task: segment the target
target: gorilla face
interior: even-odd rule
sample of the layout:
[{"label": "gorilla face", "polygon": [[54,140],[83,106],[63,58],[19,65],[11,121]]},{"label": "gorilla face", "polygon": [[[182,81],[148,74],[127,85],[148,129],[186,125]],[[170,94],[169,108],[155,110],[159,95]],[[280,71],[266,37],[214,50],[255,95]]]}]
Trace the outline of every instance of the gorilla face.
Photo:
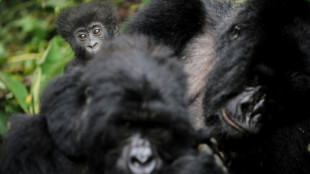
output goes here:
[{"label": "gorilla face", "polygon": [[86,58],[93,57],[100,49],[101,48],[104,41],[108,40],[108,33],[105,27],[99,22],[93,22],[86,26],[77,28],[74,32],[74,37],[77,45],[81,47],[81,49],[85,50],[85,54]]},{"label": "gorilla face", "polygon": [[[217,39],[215,63],[207,77],[206,93],[204,98],[207,125],[212,125],[219,120],[235,130],[239,134],[255,134],[260,132],[266,127],[274,129],[279,126],[290,124],[294,121],[302,119],[308,111],[305,110],[306,106],[300,99],[306,100],[310,95],[310,71],[308,67],[310,55],[310,51],[302,42],[305,38],[309,39],[309,35],[310,31],[306,28],[310,26],[308,21],[309,17],[307,10],[309,5],[306,1],[301,0],[297,2],[287,1],[281,3],[281,8],[276,7],[277,3],[250,1],[234,16],[221,29]],[[272,11],[277,8],[276,12]]]},{"label": "gorilla face", "polygon": [[57,29],[60,35],[70,44],[72,48],[75,53],[76,58],[82,60],[88,60],[92,58],[103,46],[106,42],[116,36],[118,32],[118,16],[115,8],[112,3],[108,2],[99,2],[91,2],[85,3],[68,8],[63,10],[59,13],[56,21]]},{"label": "gorilla face", "polygon": [[[155,115],[151,116],[156,118],[149,118],[146,113],[145,115],[137,120],[127,119],[123,120],[119,117],[117,123],[109,123],[116,125],[109,128],[116,132],[111,135],[104,135],[112,139],[106,139],[102,141],[116,142],[115,144],[109,148],[103,150],[105,154],[110,154],[108,158],[112,158],[111,152],[119,152],[114,154],[117,159],[115,164],[113,164],[114,168],[109,168],[107,173],[114,173],[111,171],[117,171],[125,173],[140,174],[150,174],[159,172],[165,168],[165,166],[170,165],[173,161],[181,156],[191,152],[191,148],[195,142],[192,130],[188,124],[179,120],[181,122],[177,124],[171,120]],[[169,122],[162,123],[167,120]],[[180,126],[180,130],[176,129]],[[165,115],[169,117],[171,116]],[[171,125],[175,124],[175,126]]]},{"label": "gorilla face", "polygon": [[[163,170],[175,160],[182,156],[191,152],[195,142],[194,132],[188,120],[171,113],[169,108],[159,101],[152,101],[145,103],[137,103],[131,100],[123,102],[123,98],[117,106],[118,111],[112,114],[105,119],[101,118],[96,118],[95,115],[90,115],[94,129],[87,128],[87,133],[93,135],[89,132],[96,131],[94,136],[86,138],[87,142],[91,144],[92,153],[100,154],[105,157],[101,159],[91,159],[92,163],[94,162],[95,168],[106,173],[120,173],[143,174],[148,174],[159,173]],[[109,102],[114,103],[114,101]]]}]

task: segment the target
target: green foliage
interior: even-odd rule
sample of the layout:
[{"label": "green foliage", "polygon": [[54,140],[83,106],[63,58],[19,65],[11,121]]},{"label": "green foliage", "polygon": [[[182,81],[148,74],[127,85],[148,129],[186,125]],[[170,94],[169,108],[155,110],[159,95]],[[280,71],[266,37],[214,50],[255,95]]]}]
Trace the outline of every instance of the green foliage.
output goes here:
[{"label": "green foliage", "polygon": [[39,96],[40,92],[46,83],[55,76],[61,73],[66,63],[73,57],[73,53],[69,45],[60,36],[56,35],[56,31],[54,21],[56,8],[62,8],[66,6],[72,5],[77,2],[71,0],[63,1],[56,1],[52,0],[42,1],[34,0],[25,2],[19,0],[15,3],[8,1],[0,1],[0,24],[5,27],[0,28],[0,91],[0,134],[6,133],[6,119],[8,115],[15,113],[38,113],[39,109]]},{"label": "green foliage", "polygon": [[0,72],[0,79],[12,93],[13,93],[19,104],[26,113],[28,111],[28,107],[26,102],[26,98],[28,94],[28,92],[25,86],[20,82],[13,78],[14,77],[10,75],[2,72]]},{"label": "green foliage", "polygon": [[151,1],[152,0],[142,0],[142,3],[147,3]]},{"label": "green foliage", "polygon": [[[69,45],[60,37],[60,36],[56,36],[51,39],[48,46],[42,54],[27,54],[21,55],[14,57],[9,58],[8,65],[22,64],[28,61],[34,61],[32,66],[31,72],[32,80],[31,85],[27,86],[23,84],[17,79],[13,76],[7,73],[0,72],[0,80],[5,86],[15,97],[20,107],[27,113],[37,113],[39,106],[39,94],[40,92],[47,82],[57,75],[62,73],[64,67],[67,62],[73,57],[73,53]],[[31,88],[28,92],[27,88]]]}]

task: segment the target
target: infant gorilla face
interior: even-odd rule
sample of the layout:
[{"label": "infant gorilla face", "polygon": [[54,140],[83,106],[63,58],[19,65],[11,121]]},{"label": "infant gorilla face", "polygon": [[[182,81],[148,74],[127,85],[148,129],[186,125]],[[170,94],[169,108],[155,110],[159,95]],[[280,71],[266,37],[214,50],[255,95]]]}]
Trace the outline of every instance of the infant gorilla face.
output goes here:
[{"label": "infant gorilla face", "polygon": [[104,41],[108,39],[108,34],[104,26],[99,22],[92,22],[94,23],[90,23],[88,26],[77,28],[74,32],[75,39],[77,44],[84,48],[86,53],[86,57],[91,57],[100,50]]}]

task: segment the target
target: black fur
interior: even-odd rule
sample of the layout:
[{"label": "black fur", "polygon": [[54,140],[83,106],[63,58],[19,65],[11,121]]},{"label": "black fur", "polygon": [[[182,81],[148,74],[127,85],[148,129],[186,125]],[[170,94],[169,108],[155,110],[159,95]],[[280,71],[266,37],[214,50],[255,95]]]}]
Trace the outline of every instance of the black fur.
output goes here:
[{"label": "black fur", "polygon": [[[306,149],[310,142],[310,125],[308,105],[307,101],[310,96],[310,49],[309,45],[310,37],[310,2],[305,0],[250,0],[244,6],[227,24],[220,28],[216,44],[216,60],[211,71],[207,77],[206,91],[204,103],[207,120],[206,121],[207,127],[206,131],[210,133],[210,137],[215,136],[219,141],[220,147],[224,152],[230,168],[233,172],[240,174],[253,173],[264,173],[283,174],[296,173],[303,174],[310,173],[310,168],[308,164],[310,160],[310,152]],[[266,98],[266,105],[261,119],[254,123],[262,125],[258,132],[252,133],[242,133],[226,123],[219,112],[227,103],[247,88],[261,86]],[[238,119],[233,115],[229,115],[233,119]]]},{"label": "black fur", "polygon": [[192,38],[196,35],[202,32],[203,27],[206,23],[205,17],[206,13],[203,4],[200,0],[191,0],[193,1],[185,0],[153,0],[142,9],[133,16],[129,23],[127,29],[126,27],[125,33],[141,33],[146,35],[151,36],[169,46],[173,49],[176,55],[179,55],[185,47],[186,43]]},{"label": "black fur", "polygon": [[82,173],[82,166],[74,163],[65,156],[55,145],[50,136],[47,124],[45,118],[41,115],[15,115],[13,125],[9,132],[8,137],[5,142],[4,150],[1,157],[0,170],[1,173],[10,174],[53,174],[57,173],[62,174],[71,174]]},{"label": "black fur", "polygon": [[214,59],[213,54],[214,37],[217,29],[234,10],[235,4],[230,1],[208,0],[153,0],[145,7],[136,13],[133,18],[129,21],[128,27],[125,31],[125,33],[142,33],[152,37],[157,40],[169,46],[174,50],[174,54],[178,56],[180,60],[184,65],[185,70],[189,75],[189,86],[188,99],[190,102],[190,111],[193,116],[192,121],[197,127],[201,127],[204,123],[203,122],[202,100],[204,92],[205,78],[206,74],[208,73]]},{"label": "black fur", "polygon": [[65,71],[69,71],[72,67],[79,66],[84,66],[89,59],[89,57],[86,57],[85,48],[78,44],[74,36],[74,32],[77,28],[82,27],[88,26],[91,22],[98,22],[104,25],[104,27],[108,34],[104,39],[110,39],[114,37],[118,26],[118,16],[115,8],[111,2],[106,2],[94,1],[92,2],[86,3],[65,9],[60,12],[57,17],[56,23],[58,32],[71,46],[75,54],[75,58],[66,66]]}]

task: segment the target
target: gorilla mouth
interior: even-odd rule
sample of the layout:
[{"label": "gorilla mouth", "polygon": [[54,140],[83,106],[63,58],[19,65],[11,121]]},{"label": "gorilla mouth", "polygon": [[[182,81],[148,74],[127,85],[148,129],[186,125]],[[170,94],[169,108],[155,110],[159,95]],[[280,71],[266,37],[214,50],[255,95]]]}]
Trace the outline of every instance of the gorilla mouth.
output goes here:
[{"label": "gorilla mouth", "polygon": [[266,106],[266,98],[265,94],[260,86],[258,87],[250,87],[246,88],[243,92],[238,95],[230,100],[225,106],[226,107],[221,108],[221,115],[228,124],[240,132],[245,133],[256,133],[260,130]]},{"label": "gorilla mouth", "polygon": [[221,115],[228,124],[233,127],[237,130],[243,133],[249,132],[248,131],[232,120],[227,114],[225,109],[223,107],[221,110]]},{"label": "gorilla mouth", "polygon": [[130,161],[128,166],[130,171],[134,174],[151,174],[153,171],[157,166],[157,162],[154,157],[151,157],[147,159],[145,157],[145,160],[141,161],[141,159],[139,159],[131,158],[131,161]]}]

